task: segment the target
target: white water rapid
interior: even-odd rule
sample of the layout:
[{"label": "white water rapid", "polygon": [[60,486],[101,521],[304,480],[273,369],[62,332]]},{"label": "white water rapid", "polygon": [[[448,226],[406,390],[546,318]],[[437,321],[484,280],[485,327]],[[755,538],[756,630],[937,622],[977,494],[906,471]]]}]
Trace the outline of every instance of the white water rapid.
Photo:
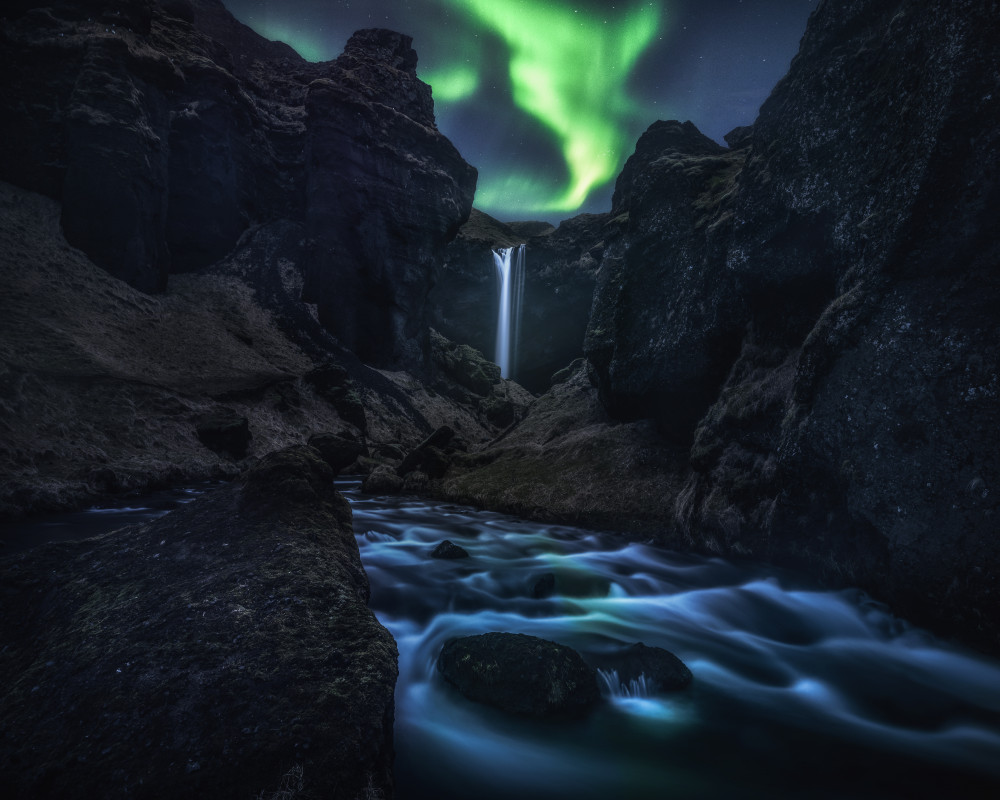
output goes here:
[{"label": "white water rapid", "polygon": [[516,247],[502,248],[492,252],[498,281],[499,297],[496,335],[495,362],[501,367],[501,375],[505,378],[512,378],[516,363],[521,307],[523,299],[524,283],[524,258],[525,244]]}]

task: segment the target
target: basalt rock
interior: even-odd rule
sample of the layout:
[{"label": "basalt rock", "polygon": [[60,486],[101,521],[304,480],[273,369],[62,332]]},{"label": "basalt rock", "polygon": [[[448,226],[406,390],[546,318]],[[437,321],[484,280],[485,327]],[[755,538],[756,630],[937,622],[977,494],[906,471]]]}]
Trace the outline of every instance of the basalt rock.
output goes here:
[{"label": "basalt rock", "polygon": [[391,791],[393,695],[397,669],[395,643],[367,607],[369,588],[352,532],[350,507],[332,486],[332,471],[311,448],[299,447],[269,455],[236,482],[219,488],[161,519],[84,541],[43,546],[0,563],[4,592],[0,627],[5,645],[0,656],[0,787],[5,797],[272,797],[292,775],[304,794],[352,800],[367,791]]},{"label": "basalt rock", "polygon": [[535,717],[582,714],[599,700],[599,694],[595,674],[585,663],[578,653],[565,645],[522,634],[504,633],[488,633],[448,640],[442,649],[437,662],[437,668],[448,682],[454,685],[468,698],[500,709],[509,713]]},{"label": "basalt rock", "polygon": [[164,291],[169,273],[204,268],[228,255],[248,229],[282,220],[300,226],[297,260],[304,275],[306,298],[317,305],[320,322],[345,346],[370,363],[419,365],[427,353],[425,299],[444,246],[468,216],[477,175],[435,126],[430,90],[415,74],[417,58],[409,37],[383,30],[358,31],[336,61],[315,64],[304,61],[287,45],[267,41],[236,21],[218,0],[158,3],[141,0],[93,0],[87,3],[23,2],[5,12],[0,43],[0,178],[62,202],[61,223],[68,241],[108,271],[147,293]]},{"label": "basalt rock", "polygon": [[431,477],[440,477],[446,469],[449,460],[445,450],[454,436],[454,430],[448,426],[442,426],[433,433],[405,456],[397,469],[397,473],[401,477],[414,470],[420,469]]},{"label": "basalt rock", "polygon": [[477,174],[435,128],[430,88],[416,77],[416,56],[409,37],[387,31],[362,31],[351,39],[330,76],[309,84],[305,102],[307,117],[306,158],[310,166],[305,183],[307,233],[314,244],[306,274],[306,296],[318,304],[320,319],[327,328],[366,362],[380,364],[399,362],[419,363],[426,349],[426,297],[443,247],[456,233],[470,212]]},{"label": "basalt rock", "polygon": [[616,184],[612,212],[617,228],[608,242],[599,277],[585,347],[588,358],[595,368],[602,401],[611,413],[621,419],[652,418],[670,436],[680,442],[690,442],[696,424],[718,392],[737,349],[747,316],[743,297],[724,267],[723,256],[729,219],[728,204],[745,154],[728,150],[702,135],[691,123],[658,122],[642,135]]},{"label": "basalt rock", "polygon": [[494,386],[501,381],[501,372],[499,366],[483,356],[483,352],[467,344],[458,344],[440,335],[432,327],[431,332],[431,349],[432,363],[448,378],[466,388],[475,395],[484,396],[489,395]]},{"label": "basalt rock", "polygon": [[687,451],[664,437],[650,420],[623,423],[610,417],[600,401],[583,360],[579,361],[569,376],[536,400],[524,417],[487,446],[455,456],[436,492],[451,501],[472,504],[543,521],[565,521],[621,532],[664,538],[673,521],[673,504],[685,478],[681,467]]},{"label": "basalt rock", "polygon": [[514,379],[532,391],[543,392],[549,387],[552,375],[583,354],[583,343],[590,315],[598,269],[604,253],[605,239],[613,228],[608,214],[582,214],[562,222],[556,229],[537,233],[527,239],[524,299],[520,321],[519,346]]},{"label": "basalt rock", "polygon": [[221,409],[206,416],[199,422],[196,429],[199,440],[208,448],[236,459],[244,458],[252,438],[247,418],[230,409]]},{"label": "basalt rock", "polygon": [[365,478],[362,483],[361,490],[368,494],[397,494],[403,489],[404,481],[393,469],[385,465],[378,465]]},{"label": "basalt rock", "polygon": [[437,377],[432,383],[433,389],[457,401],[477,406],[481,417],[486,424],[506,427],[523,418],[533,399],[532,395],[516,382],[501,378],[500,368],[471,346],[452,342],[432,328],[430,332],[431,363]]},{"label": "basalt rock", "polygon": [[351,465],[362,455],[367,453],[367,449],[363,442],[348,437],[342,434],[326,433],[313,434],[309,439],[308,444],[317,450],[334,472],[338,474]]},{"label": "basalt rock", "polygon": [[469,558],[469,554],[465,549],[449,540],[442,540],[434,549],[431,553],[432,558],[448,560],[461,559]]}]

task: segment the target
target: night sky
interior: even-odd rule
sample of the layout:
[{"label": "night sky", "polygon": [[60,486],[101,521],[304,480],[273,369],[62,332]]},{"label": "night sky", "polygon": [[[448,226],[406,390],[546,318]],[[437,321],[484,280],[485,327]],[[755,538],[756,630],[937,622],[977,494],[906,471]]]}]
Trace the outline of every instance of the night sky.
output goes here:
[{"label": "night sky", "polygon": [[437,125],[480,172],[475,206],[503,220],[546,219],[555,222],[583,211],[608,211],[615,179],[641,133],[656,119],[691,120],[707,135],[719,141],[734,127],[752,123],[762,102],[787,69],[817,0],[310,0],[224,0],[231,13],[267,38],[286,41],[308,60],[327,60],[339,55],[352,32],[365,27],[386,27],[411,35],[419,56],[418,75],[433,87]]}]

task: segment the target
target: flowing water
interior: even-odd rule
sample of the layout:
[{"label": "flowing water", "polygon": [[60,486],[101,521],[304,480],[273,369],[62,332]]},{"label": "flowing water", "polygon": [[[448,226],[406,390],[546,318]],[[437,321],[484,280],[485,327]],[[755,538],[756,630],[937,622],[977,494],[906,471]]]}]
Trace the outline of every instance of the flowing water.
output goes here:
[{"label": "flowing water", "polygon": [[[1000,797],[1000,663],[953,647],[899,620],[857,590],[828,591],[776,570],[677,554],[600,534],[412,499],[364,497],[351,482],[341,484],[354,509],[355,534],[372,587],[372,608],[398,642],[400,675],[396,693],[397,797],[402,798],[547,798],[827,798]],[[601,675],[607,700],[585,720],[524,721],[466,700],[436,674],[436,656],[447,638],[491,631],[528,633],[592,653],[639,641],[669,649],[685,661],[695,675],[692,688],[670,696],[650,696],[640,680],[625,688],[610,675]],[[468,560],[435,560],[429,553],[445,537],[469,550]],[[536,600],[533,586],[545,573],[555,574],[555,593]]]},{"label": "flowing water", "polygon": [[191,501],[217,485],[219,481],[210,481],[187,487],[155,491],[126,498],[114,498],[89,509],[36,516],[14,522],[0,524],[0,557],[12,555],[44,543],[82,539],[101,534],[128,525],[152,520]]},{"label": "flowing water", "polygon": [[502,378],[512,378],[516,367],[521,308],[523,300],[524,284],[524,260],[525,244],[492,251],[498,284],[498,313],[496,333],[495,362],[500,366]]},{"label": "flowing water", "polygon": [[[821,591],[800,577],[764,567],[676,554],[607,535],[409,498],[360,496],[357,480],[337,482],[353,505],[355,534],[372,587],[372,608],[396,639],[400,653],[395,732],[398,799],[635,800],[677,798],[1000,798],[1000,662],[963,651],[903,622],[858,591]],[[439,677],[434,663],[447,638],[490,631],[526,632],[592,653],[639,641],[672,650],[692,669],[695,683],[683,692],[657,698],[640,680],[623,687],[610,672],[600,675],[605,702],[584,720],[525,721],[466,700]],[[208,487],[152,495],[121,508],[101,508],[4,527],[8,553],[48,539],[79,538],[159,516]],[[432,560],[430,552],[445,537],[469,551],[470,559]],[[555,575],[555,590],[548,598],[534,598],[538,578]]]}]

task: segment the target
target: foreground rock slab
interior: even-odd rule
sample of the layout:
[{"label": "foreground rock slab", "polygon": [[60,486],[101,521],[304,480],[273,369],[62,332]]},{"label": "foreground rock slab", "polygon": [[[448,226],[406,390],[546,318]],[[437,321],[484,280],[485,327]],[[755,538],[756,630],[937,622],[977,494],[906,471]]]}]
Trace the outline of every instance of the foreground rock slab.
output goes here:
[{"label": "foreground rock slab", "polygon": [[367,607],[369,587],[352,533],[350,506],[332,486],[333,472],[314,449],[302,446],[269,455],[235,482],[153,523],[124,529],[86,541],[42,547],[0,563],[0,638],[0,793],[5,797],[117,798],[266,797],[292,781],[311,797],[354,798],[368,790],[391,791],[393,693],[397,671],[395,642]]},{"label": "foreground rock slab", "polygon": [[529,716],[567,715],[581,713],[598,701],[599,691],[594,672],[572,648],[525,634],[495,633],[451,639],[442,648],[437,664],[438,669],[446,680],[454,685],[468,698],[511,713]]}]

